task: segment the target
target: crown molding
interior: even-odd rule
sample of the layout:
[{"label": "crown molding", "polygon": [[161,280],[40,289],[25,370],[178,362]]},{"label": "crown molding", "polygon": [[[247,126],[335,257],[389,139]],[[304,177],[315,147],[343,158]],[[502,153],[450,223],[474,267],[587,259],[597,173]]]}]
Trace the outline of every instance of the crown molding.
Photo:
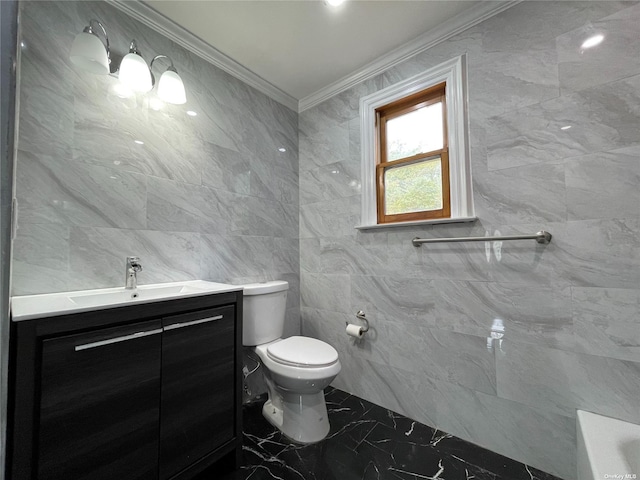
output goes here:
[{"label": "crown molding", "polygon": [[234,60],[139,0],[107,0],[109,4],[165,36],[179,45],[294,111],[303,112],[356,85],[383,72],[404,61],[491,17],[496,15],[521,2],[521,0],[482,1],[445,22],[405,44],[380,57],[362,68],[305,97],[299,101]]},{"label": "crown molding", "polygon": [[174,42],[228,73],[294,111],[298,111],[298,100],[284,92],[275,86],[196,36],[147,5],[138,0],[133,1],[119,0],[107,0],[111,5],[165,36]]},{"label": "crown molding", "polygon": [[500,13],[521,2],[523,0],[507,0],[505,1],[483,1],[464,11],[411,41],[380,57],[362,68],[303,98],[299,101],[298,108],[299,113],[315,106],[344,91],[385,71],[417,54],[422,52],[483,21]]}]

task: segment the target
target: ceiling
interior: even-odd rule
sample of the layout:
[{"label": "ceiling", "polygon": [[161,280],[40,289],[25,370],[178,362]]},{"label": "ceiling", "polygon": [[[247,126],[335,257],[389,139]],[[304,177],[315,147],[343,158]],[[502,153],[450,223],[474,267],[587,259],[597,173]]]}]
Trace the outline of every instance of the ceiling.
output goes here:
[{"label": "ceiling", "polygon": [[382,56],[440,25],[478,2],[452,0],[440,1],[422,0],[404,1],[349,0],[337,7],[332,7],[319,0],[291,0],[287,1],[253,0],[200,1],[186,0],[147,0],[147,5],[290,96],[298,100],[304,99],[359,70]]}]

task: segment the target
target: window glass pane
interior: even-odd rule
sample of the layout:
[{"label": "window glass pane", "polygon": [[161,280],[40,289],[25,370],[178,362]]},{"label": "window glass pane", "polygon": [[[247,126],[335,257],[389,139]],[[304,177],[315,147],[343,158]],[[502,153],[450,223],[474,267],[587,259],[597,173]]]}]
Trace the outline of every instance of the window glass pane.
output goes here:
[{"label": "window glass pane", "polygon": [[387,148],[387,161],[388,161],[437,150],[443,148],[442,102],[438,102],[392,119],[386,122]]},{"label": "window glass pane", "polygon": [[418,162],[407,165],[398,166],[385,169],[384,176],[385,214],[389,215],[422,211],[438,210],[443,208],[442,176],[441,159],[437,158]]}]

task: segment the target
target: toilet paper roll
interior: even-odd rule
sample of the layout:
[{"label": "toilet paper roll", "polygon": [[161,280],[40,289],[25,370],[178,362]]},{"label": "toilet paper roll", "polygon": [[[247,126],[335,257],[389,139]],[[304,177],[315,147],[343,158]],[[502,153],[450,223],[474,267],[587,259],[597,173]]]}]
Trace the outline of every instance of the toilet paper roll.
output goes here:
[{"label": "toilet paper roll", "polygon": [[363,327],[353,324],[348,324],[346,327],[346,333],[350,336],[357,338],[361,338],[363,334]]}]

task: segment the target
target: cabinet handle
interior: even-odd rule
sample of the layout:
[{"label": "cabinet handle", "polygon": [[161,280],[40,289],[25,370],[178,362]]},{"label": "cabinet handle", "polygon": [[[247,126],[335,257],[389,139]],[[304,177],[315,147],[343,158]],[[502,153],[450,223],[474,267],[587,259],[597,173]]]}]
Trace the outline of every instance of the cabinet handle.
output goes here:
[{"label": "cabinet handle", "polygon": [[80,351],[94,348],[120,342],[127,341],[161,333],[163,332],[162,328],[158,328],[153,330],[145,331],[123,336],[108,339],[89,343],[75,346],[75,351]]},{"label": "cabinet handle", "polygon": [[224,315],[218,315],[216,316],[197,320],[188,322],[178,323],[172,324],[162,328],[166,331],[170,330],[186,327],[204,323],[206,323],[222,319]]}]

